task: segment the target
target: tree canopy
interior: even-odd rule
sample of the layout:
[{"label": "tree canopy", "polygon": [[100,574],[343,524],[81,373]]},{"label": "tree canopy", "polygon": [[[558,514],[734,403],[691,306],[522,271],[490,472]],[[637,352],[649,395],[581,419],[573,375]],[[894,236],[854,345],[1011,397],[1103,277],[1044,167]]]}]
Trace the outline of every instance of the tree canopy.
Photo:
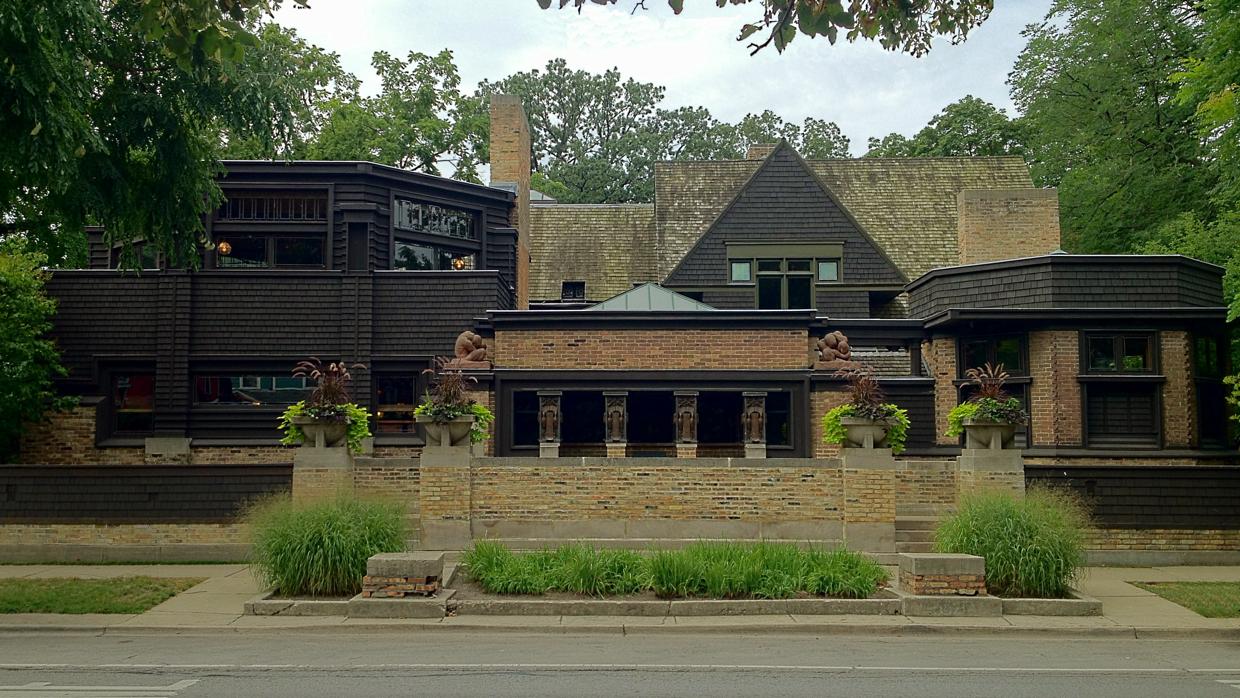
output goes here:
[{"label": "tree canopy", "polygon": [[976,156],[1018,155],[1024,153],[1024,139],[1021,122],[1009,118],[1004,111],[981,99],[969,95],[949,105],[930,120],[929,124],[911,138],[893,132],[881,139],[872,137],[868,141],[867,157]]},{"label": "tree canopy", "polygon": [[[902,2],[888,2],[884,0],[852,0],[846,4],[843,0],[715,0],[718,7],[752,4],[761,7],[754,18],[740,27],[737,41],[746,42],[752,56],[772,44],[780,53],[800,34],[810,37],[824,37],[833,45],[841,35],[850,42],[860,39],[875,40],[885,49],[921,56],[931,49],[931,40],[937,36],[948,36],[954,44],[964,40],[969,31],[986,20],[993,9],[993,0],[906,0]],[[555,4],[561,9],[574,6],[579,13],[587,4],[587,0],[536,0],[544,10]],[[685,0],[668,0],[668,5],[676,15],[683,11]],[[592,4],[617,4],[622,0],[589,0]],[[644,0],[633,0],[633,11],[646,8]]]}]

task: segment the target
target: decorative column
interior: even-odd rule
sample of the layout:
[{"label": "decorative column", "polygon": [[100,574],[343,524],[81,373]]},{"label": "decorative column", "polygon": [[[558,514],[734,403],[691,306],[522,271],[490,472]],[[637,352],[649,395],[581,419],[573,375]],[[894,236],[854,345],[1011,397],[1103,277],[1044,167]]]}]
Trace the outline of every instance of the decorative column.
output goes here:
[{"label": "decorative column", "polygon": [[561,391],[538,391],[539,405],[539,441],[540,445],[539,456],[545,458],[555,458],[559,456],[559,451],[561,435]]},{"label": "decorative column", "polygon": [[744,444],[744,457],[748,459],[766,459],[766,392],[743,392],[742,434]]},{"label": "decorative column", "polygon": [[604,392],[604,417],[606,452],[608,458],[621,458],[626,456],[628,419],[627,406],[627,391],[616,391],[612,392]]},{"label": "decorative column", "polygon": [[677,458],[696,458],[697,454],[698,424],[698,391],[675,391],[674,396],[675,400],[674,421],[676,453]]}]

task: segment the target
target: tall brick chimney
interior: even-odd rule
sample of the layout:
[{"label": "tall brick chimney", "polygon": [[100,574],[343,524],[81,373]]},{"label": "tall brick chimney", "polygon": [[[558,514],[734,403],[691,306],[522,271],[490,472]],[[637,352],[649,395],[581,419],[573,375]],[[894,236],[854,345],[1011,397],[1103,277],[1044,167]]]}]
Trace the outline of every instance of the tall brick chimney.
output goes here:
[{"label": "tall brick chimney", "polygon": [[767,144],[751,144],[748,146],[745,159],[748,160],[763,160],[767,158],[775,148],[777,144],[769,143]]},{"label": "tall brick chimney", "polygon": [[958,239],[959,263],[966,264],[1048,254],[1061,247],[1058,194],[1056,189],[1021,188],[1013,189],[963,190],[958,195]]},{"label": "tall brick chimney", "polygon": [[516,188],[516,206],[512,214],[511,225],[518,230],[516,295],[517,307],[523,309],[528,308],[529,297],[531,137],[527,119],[519,98],[512,95],[492,95],[490,105],[490,124],[491,130],[490,161],[492,185],[507,184]]}]

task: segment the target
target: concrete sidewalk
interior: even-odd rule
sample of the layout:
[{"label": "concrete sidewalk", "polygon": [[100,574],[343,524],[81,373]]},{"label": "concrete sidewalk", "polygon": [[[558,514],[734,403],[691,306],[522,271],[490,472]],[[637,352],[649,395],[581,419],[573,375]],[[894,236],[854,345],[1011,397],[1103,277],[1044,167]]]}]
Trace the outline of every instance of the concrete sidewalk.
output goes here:
[{"label": "concrete sidewalk", "polygon": [[205,581],[140,615],[0,614],[0,631],[74,630],[82,632],[173,631],[354,630],[398,629],[407,626],[430,630],[484,630],[498,632],[588,632],[611,633],[667,632],[734,632],[899,635],[926,634],[1049,634],[1081,637],[1170,638],[1240,641],[1240,619],[1209,619],[1127,583],[1131,581],[1240,581],[1240,567],[1087,568],[1079,590],[1103,601],[1103,616],[1087,617],[1008,616],[989,618],[934,618],[901,616],[793,615],[702,617],[546,616],[453,616],[441,619],[355,619],[340,617],[245,616],[242,612],[243,604],[262,590],[246,565],[0,565],[0,578],[80,577],[99,578],[141,575],[159,577],[204,577]]}]

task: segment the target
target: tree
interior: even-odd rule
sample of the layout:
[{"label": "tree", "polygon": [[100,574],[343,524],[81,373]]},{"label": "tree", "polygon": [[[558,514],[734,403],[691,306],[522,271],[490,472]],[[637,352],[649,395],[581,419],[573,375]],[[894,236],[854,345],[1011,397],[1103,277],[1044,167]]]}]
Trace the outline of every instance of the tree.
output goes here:
[{"label": "tree", "polygon": [[67,373],[60,363],[54,344],[45,335],[51,328],[51,319],[55,311],[55,302],[47,298],[42,288],[47,274],[41,269],[46,259],[38,254],[27,252],[22,240],[10,240],[0,243],[0,306],[5,310],[0,316],[0,462],[7,462],[16,452],[19,438],[26,423],[40,420],[49,409],[60,409],[70,405],[72,401],[56,398],[52,380]]},{"label": "tree", "polygon": [[253,13],[277,3],[253,0],[118,0],[102,3],[92,0],[14,0],[0,5],[0,94],[5,94],[6,106],[0,113],[0,218],[5,236],[20,236],[48,253],[51,263],[59,265],[84,248],[81,231],[88,222],[103,225],[108,240],[126,242],[139,237],[161,250],[172,265],[193,264],[203,239],[202,216],[220,200],[214,180],[221,131],[261,141],[287,139],[293,118],[264,92],[265,84],[255,76],[256,65],[244,63],[244,46],[252,42]]},{"label": "tree", "polygon": [[798,149],[801,155],[808,159],[834,159],[850,157],[850,139],[844,135],[837,124],[812,117],[807,117],[801,129],[801,142]]},{"label": "tree", "polygon": [[1190,3],[1179,0],[1056,0],[1046,21],[1024,31],[1029,40],[1009,79],[1013,97],[1024,116],[1032,172],[1038,185],[1059,187],[1066,247],[1078,252],[1121,252],[1134,250],[1161,224],[1184,212],[1207,210],[1212,176],[1202,160],[1202,143],[1193,124],[1193,109],[1172,99],[1177,89],[1173,76],[1201,43],[1201,26]]},{"label": "tree", "polygon": [[870,157],[919,157],[992,156],[1021,154],[1024,149],[1020,123],[1009,119],[1004,111],[981,99],[969,95],[946,107],[911,139],[895,133],[890,134],[882,139],[870,138],[868,143],[869,149],[866,155]]},{"label": "tree", "polygon": [[221,157],[236,159],[306,158],[310,141],[317,137],[335,108],[358,99],[360,80],[342,67],[339,55],[311,44],[300,38],[294,30],[271,23],[264,26],[257,34],[255,43],[244,52],[243,60],[256,80],[261,81],[260,92],[279,104],[277,110],[291,115],[292,120],[286,140],[240,137],[226,132]]},{"label": "tree", "polygon": [[373,97],[347,99],[348,94],[335,95],[322,110],[328,114],[318,135],[305,149],[310,158],[333,160],[368,160],[397,167],[439,175],[444,164],[453,166],[455,178],[478,182],[478,167],[485,158],[487,143],[487,118],[482,100],[461,93],[459,75],[450,50],[434,55],[411,51],[404,61],[382,51],[373,53],[372,63],[381,82],[381,92]]},{"label": "tree", "polygon": [[[879,41],[883,48],[921,56],[928,51],[935,36],[949,36],[954,44],[963,41],[970,30],[986,20],[993,8],[993,0],[907,0],[903,2],[888,2],[884,0],[852,0],[846,6],[842,0],[716,0],[717,7],[755,3],[763,8],[759,16],[741,27],[737,41],[745,41],[756,35],[765,36],[765,40],[748,43],[752,55],[772,44],[780,53],[800,33],[810,37],[823,36],[833,45],[842,31],[849,42],[861,38]],[[557,0],[560,10],[571,5],[580,12],[587,0]],[[668,4],[677,15],[683,10],[684,0],[668,0]],[[550,8],[554,0],[537,0],[542,9]],[[620,0],[589,0],[595,4],[615,4]],[[645,0],[635,0],[633,9],[645,8]]]},{"label": "tree", "polygon": [[1236,47],[1240,45],[1240,0],[1205,0],[1201,14],[1204,37],[1199,55],[1188,58],[1185,71],[1173,76],[1180,82],[1176,100],[1180,105],[1192,108],[1201,133],[1212,153],[1210,163],[1219,178],[1216,196],[1229,204],[1240,205],[1240,53]]}]

